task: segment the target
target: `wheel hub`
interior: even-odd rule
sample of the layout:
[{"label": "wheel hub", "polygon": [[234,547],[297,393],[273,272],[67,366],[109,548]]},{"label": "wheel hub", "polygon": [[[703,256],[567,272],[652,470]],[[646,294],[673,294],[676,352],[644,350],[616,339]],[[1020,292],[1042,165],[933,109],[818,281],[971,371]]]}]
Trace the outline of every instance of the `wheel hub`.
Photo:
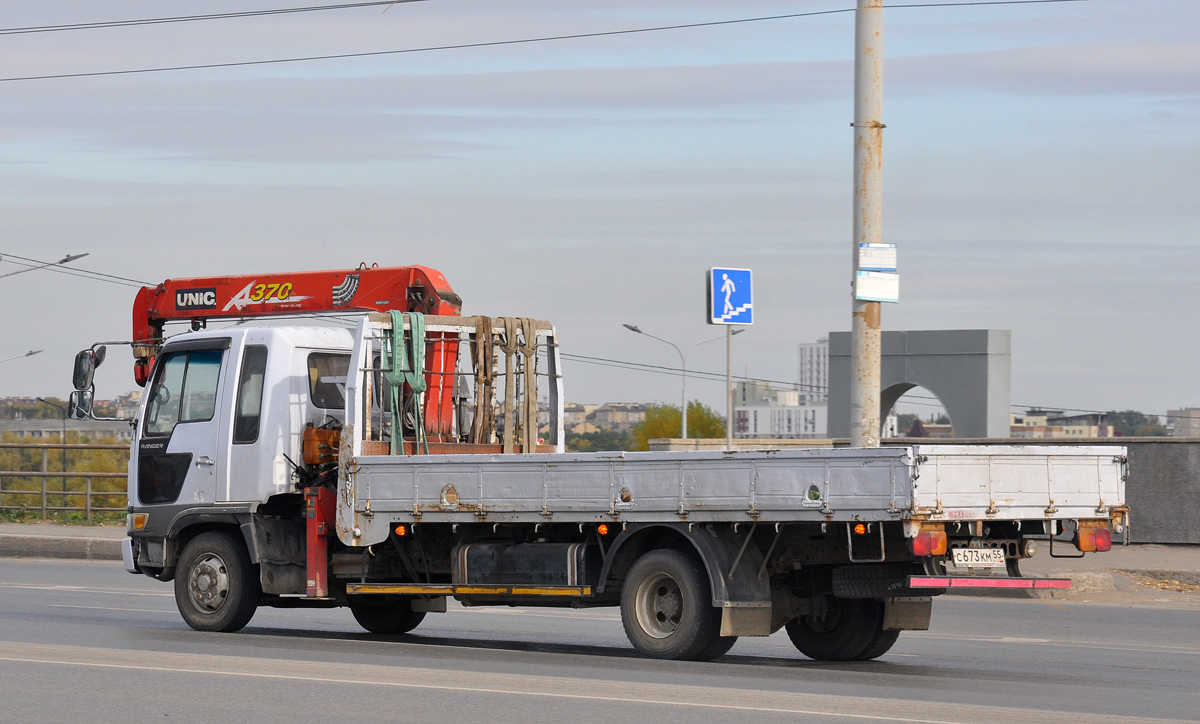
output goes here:
[{"label": "wheel hub", "polygon": [[228,572],[225,563],[217,554],[205,553],[196,560],[189,575],[188,582],[189,596],[193,605],[199,610],[208,613],[213,613],[220,609],[228,598],[229,588]]},{"label": "wheel hub", "polygon": [[663,573],[659,573],[642,581],[638,588],[635,599],[637,620],[643,631],[654,638],[660,639],[668,637],[675,632],[679,625],[683,612],[683,598],[678,583],[671,577]]}]

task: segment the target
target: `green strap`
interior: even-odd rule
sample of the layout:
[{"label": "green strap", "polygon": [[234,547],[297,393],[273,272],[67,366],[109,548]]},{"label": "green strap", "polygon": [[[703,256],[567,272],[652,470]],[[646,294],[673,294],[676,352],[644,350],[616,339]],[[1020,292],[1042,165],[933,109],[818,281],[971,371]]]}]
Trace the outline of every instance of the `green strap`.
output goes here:
[{"label": "green strap", "polygon": [[[390,452],[394,455],[403,453],[402,437],[403,421],[402,396],[404,385],[409,386],[413,394],[416,441],[415,449],[419,452],[423,448],[426,455],[429,451],[423,418],[423,394],[427,388],[424,369],[426,348],[424,314],[412,313],[391,310],[392,327],[384,340],[388,366],[385,375],[391,387],[392,431]],[[411,329],[408,336],[403,332],[406,321]]]}]

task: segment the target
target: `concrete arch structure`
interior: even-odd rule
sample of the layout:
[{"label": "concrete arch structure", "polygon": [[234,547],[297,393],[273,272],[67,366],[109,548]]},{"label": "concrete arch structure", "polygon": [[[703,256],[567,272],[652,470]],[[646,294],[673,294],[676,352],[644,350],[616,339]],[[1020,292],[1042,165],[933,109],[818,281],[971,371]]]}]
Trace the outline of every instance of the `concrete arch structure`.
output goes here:
[{"label": "concrete arch structure", "polygon": [[[930,390],[938,397],[950,418],[953,433],[956,438],[1010,437],[1011,335],[1010,330],[930,330],[882,332],[881,396],[881,420],[904,393],[917,386]],[[829,337],[829,389],[828,430],[831,437],[850,437],[850,332],[832,332]]]}]

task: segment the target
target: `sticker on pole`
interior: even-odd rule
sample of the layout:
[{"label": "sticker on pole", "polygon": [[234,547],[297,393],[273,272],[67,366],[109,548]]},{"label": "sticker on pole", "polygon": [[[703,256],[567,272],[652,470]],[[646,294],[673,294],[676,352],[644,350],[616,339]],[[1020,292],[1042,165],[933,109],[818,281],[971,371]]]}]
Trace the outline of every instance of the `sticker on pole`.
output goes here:
[{"label": "sticker on pole", "polygon": [[753,305],[751,269],[711,268],[708,275],[708,323],[716,325],[749,325],[753,323]]},{"label": "sticker on pole", "polygon": [[858,271],[855,280],[855,298],[859,300],[892,303],[897,303],[899,295],[899,275],[894,273],[866,271]]}]

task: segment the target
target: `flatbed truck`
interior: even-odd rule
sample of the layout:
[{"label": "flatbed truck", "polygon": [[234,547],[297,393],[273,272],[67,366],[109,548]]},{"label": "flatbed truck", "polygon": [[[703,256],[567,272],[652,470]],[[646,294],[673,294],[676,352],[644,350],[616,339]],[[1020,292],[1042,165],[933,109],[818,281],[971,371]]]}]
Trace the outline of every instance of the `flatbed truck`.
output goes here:
[{"label": "flatbed truck", "polygon": [[[135,338],[139,378],[147,384],[131,446],[124,564],[128,571],[172,583],[181,617],[196,630],[234,632],[247,625],[258,607],[348,607],[360,625],[378,635],[407,634],[452,599],[465,606],[618,607],[630,643],[645,657],[707,661],[726,653],[739,636],[767,636],[783,628],[801,653],[819,660],[869,660],[888,652],[903,630],[928,629],[934,597],[954,588],[1064,588],[1069,580],[1022,577],[1018,564],[1045,544],[1056,557],[1105,551],[1129,528],[1124,502],[1125,450],[1115,446],[1028,447],[925,444],[879,448],[573,453],[564,451],[563,385],[557,332],[550,323],[530,318],[459,317],[446,284],[428,314],[430,294],[401,295],[426,311],[352,309],[351,328],[314,325],[206,327],[168,338]],[[105,354],[97,344],[77,356],[71,414],[91,415],[92,373]],[[203,285],[184,279],[154,291],[160,296]],[[205,311],[179,310],[179,316],[217,313],[221,298]],[[333,278],[343,289],[351,271]]]}]

